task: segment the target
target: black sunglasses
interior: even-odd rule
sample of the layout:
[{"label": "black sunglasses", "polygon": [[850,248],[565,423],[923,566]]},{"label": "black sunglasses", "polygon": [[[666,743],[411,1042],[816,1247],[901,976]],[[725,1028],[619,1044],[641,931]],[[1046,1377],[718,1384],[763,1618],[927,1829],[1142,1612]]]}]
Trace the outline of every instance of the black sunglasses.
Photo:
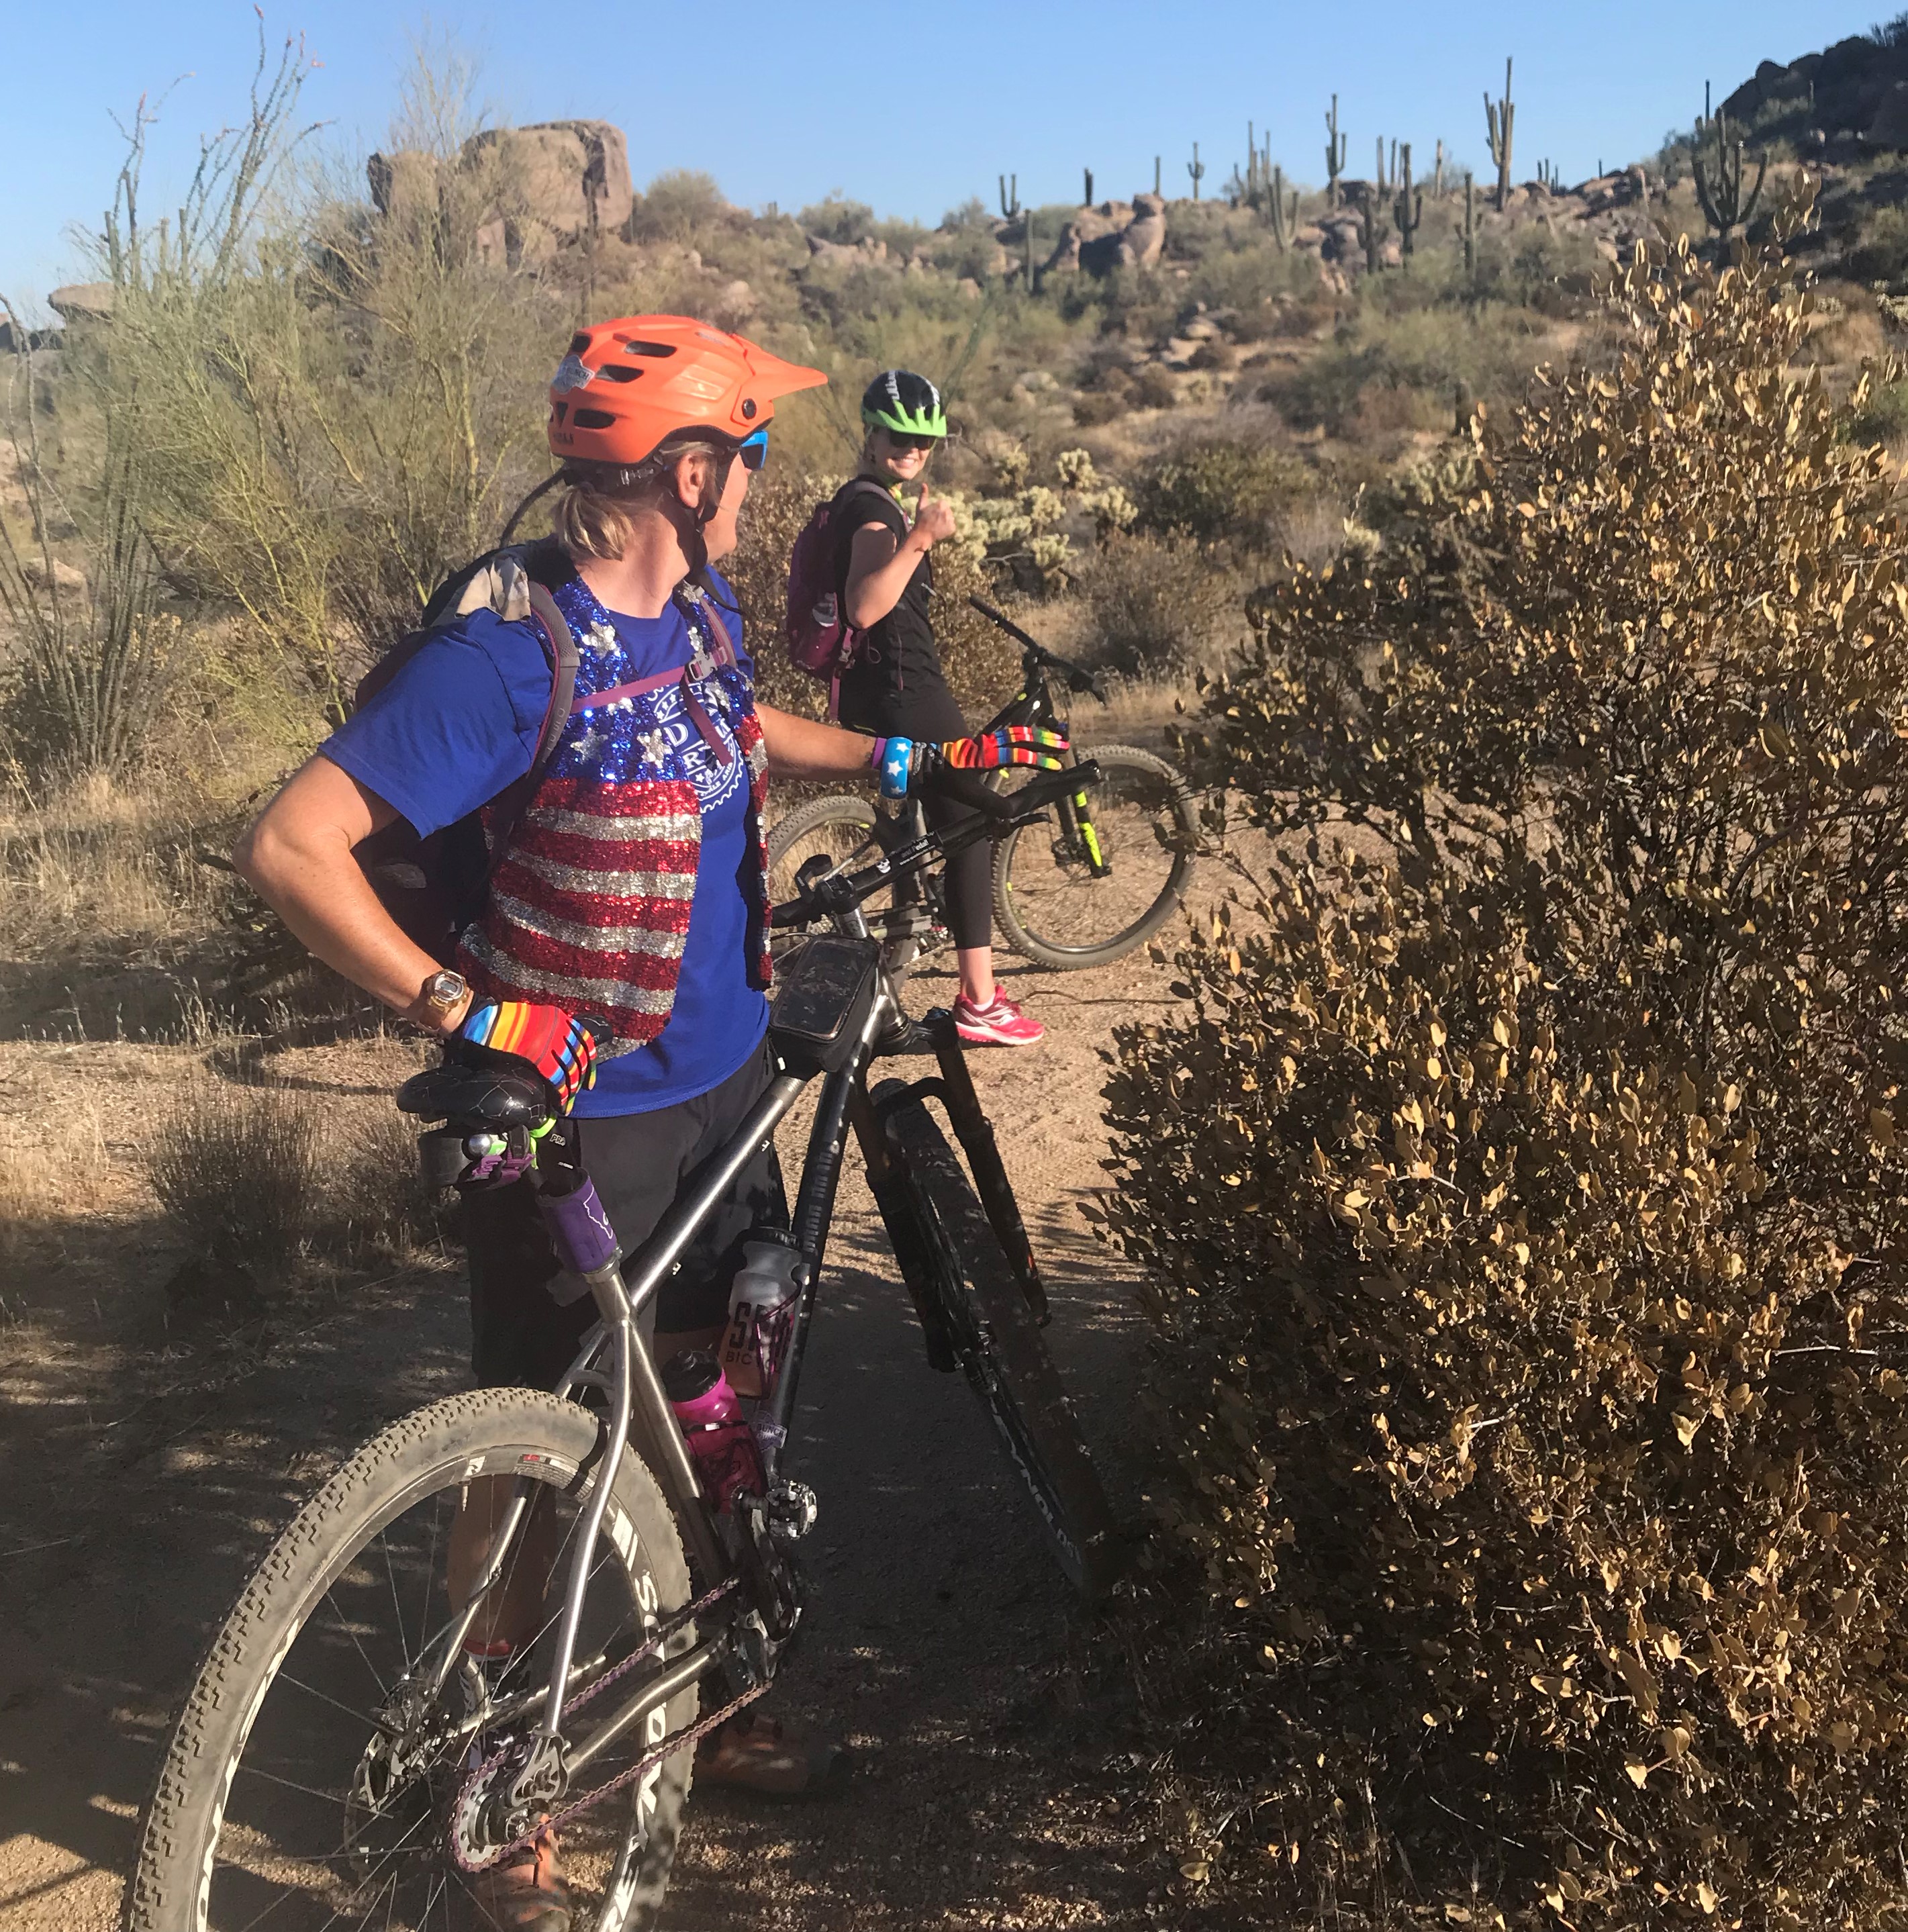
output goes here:
[{"label": "black sunglasses", "polygon": [[890,442],[898,451],[931,451],[940,439],[931,434],[896,431],[890,428],[886,430]]}]

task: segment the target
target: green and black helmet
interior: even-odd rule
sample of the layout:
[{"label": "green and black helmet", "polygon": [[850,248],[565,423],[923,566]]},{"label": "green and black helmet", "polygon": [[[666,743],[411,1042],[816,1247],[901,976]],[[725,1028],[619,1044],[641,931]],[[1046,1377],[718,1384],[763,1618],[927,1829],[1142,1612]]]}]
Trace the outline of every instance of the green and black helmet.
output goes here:
[{"label": "green and black helmet", "polygon": [[861,411],[864,424],[884,428],[898,435],[942,440],[947,436],[947,424],[940,394],[934,384],[920,374],[892,368],[878,375],[863,394]]}]

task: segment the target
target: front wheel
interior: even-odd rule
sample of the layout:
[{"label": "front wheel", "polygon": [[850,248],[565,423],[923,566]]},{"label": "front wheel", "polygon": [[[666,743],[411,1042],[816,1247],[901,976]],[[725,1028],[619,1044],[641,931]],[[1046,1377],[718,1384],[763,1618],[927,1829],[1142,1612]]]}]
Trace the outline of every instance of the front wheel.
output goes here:
[{"label": "front wheel", "polygon": [[[451,1396],[398,1421],[359,1450],[305,1506],[268,1553],[214,1642],[175,1730],[147,1815],[124,1907],[126,1932],[320,1932],[320,1928],[448,1928],[486,1922],[466,1861],[482,1862],[482,1822],[470,1814],[471,1770],[541,1716],[540,1672],[568,1576],[577,1526],[598,1471],[597,1421],[582,1407],[532,1390],[492,1389]],[[689,1579],[670,1511],[648,1470],[626,1455],[613,1487],[596,1550],[576,1654],[576,1694],[645,1642],[688,1601]],[[562,1853],[576,1900],[578,1932],[640,1932],[660,1911],[692,1767],[687,1749],[665,1759],[565,1836]],[[464,1654],[440,1688],[430,1683],[452,1615],[444,1572],[451,1523],[470,1485],[488,1478],[530,1500],[496,1586],[508,1592],[520,1553],[534,1545],[549,1579],[540,1628],[510,1655],[483,1664]],[[698,1696],[693,1685],[651,1712],[624,1762],[694,1723]],[[670,1654],[694,1642],[686,1630],[668,1639]]]},{"label": "front wheel", "polygon": [[998,848],[994,870],[995,916],[1000,931],[1016,951],[1047,968],[1068,970],[1111,964],[1135,949],[1161,926],[1183,899],[1190,882],[1201,838],[1197,804],[1182,775],[1166,761],[1134,746],[1076,746],[1078,757],[1097,762],[1103,776],[1072,800],[1060,800],[1036,822],[1012,830]]},{"label": "front wheel", "polygon": [[1010,1466],[1029,1492],[1052,1551],[1072,1586],[1090,1604],[1106,1596],[1118,1574],[1118,1548],[1113,1517],[1058,1372],[1016,1274],[952,1148],[922,1101],[892,1081],[883,1082],[873,1095],[910,1208],[902,1244],[914,1252],[897,1255],[916,1291],[927,1298],[941,1334],[989,1414]]}]

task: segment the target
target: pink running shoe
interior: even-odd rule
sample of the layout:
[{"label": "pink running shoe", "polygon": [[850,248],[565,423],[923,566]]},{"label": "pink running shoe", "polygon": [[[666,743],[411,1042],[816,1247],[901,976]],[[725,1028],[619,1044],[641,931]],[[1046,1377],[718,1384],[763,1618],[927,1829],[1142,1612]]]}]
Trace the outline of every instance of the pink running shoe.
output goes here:
[{"label": "pink running shoe", "polygon": [[952,1011],[958,1037],[967,1045],[1032,1046],[1043,1039],[1045,1029],[1042,1023],[1027,1014],[997,990],[992,1004],[984,1008],[976,1008],[963,995],[957,996]]}]

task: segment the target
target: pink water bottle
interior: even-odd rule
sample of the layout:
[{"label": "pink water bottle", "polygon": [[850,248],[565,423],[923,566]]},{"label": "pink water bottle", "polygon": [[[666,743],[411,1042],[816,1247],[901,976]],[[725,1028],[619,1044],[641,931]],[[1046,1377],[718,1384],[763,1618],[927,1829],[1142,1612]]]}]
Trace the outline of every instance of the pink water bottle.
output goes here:
[{"label": "pink water bottle", "polygon": [[746,1490],[760,1496],[766,1485],[754,1438],[737,1398],[712,1353],[696,1350],[674,1358],[662,1370],[662,1379],[704,1488],[721,1510],[728,1510],[736,1493]]}]

